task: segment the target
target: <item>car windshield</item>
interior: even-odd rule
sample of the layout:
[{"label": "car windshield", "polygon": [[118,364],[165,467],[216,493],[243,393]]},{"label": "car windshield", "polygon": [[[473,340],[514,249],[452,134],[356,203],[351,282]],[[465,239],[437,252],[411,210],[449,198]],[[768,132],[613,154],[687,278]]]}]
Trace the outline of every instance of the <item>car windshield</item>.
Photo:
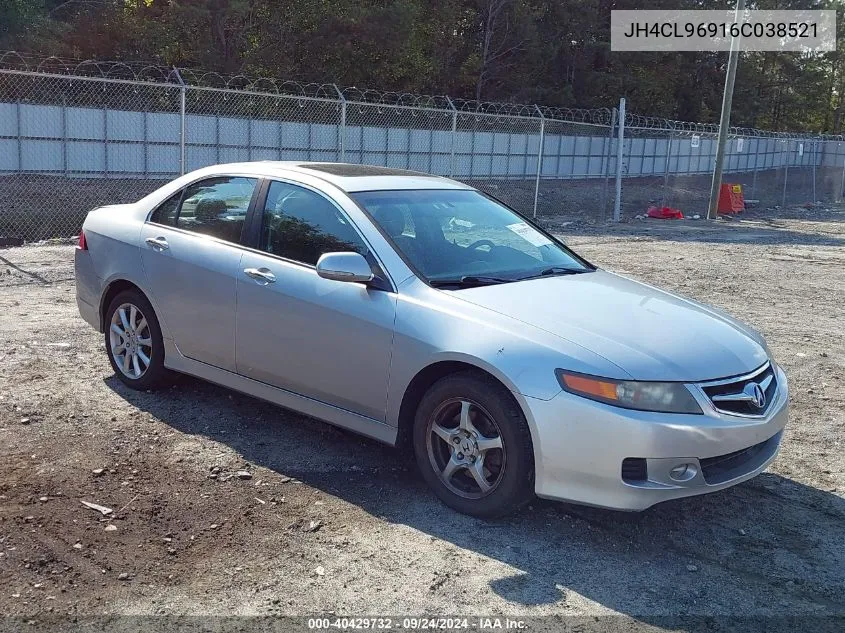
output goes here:
[{"label": "car windshield", "polygon": [[591,266],[560,243],[530,224],[514,211],[475,190],[402,190],[398,191],[376,191],[353,193],[352,197],[365,208],[391,239],[400,252],[429,283],[436,286],[461,286],[509,282],[547,275],[563,275],[592,271]]}]

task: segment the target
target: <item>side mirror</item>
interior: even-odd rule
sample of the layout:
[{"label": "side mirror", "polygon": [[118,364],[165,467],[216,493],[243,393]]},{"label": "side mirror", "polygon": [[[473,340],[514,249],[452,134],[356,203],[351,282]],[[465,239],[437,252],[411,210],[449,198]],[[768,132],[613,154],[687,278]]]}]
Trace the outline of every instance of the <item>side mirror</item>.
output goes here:
[{"label": "side mirror", "polygon": [[366,283],[372,280],[374,276],[369,264],[361,254],[353,252],[324,253],[319,259],[316,266],[317,273],[320,277],[337,281]]}]

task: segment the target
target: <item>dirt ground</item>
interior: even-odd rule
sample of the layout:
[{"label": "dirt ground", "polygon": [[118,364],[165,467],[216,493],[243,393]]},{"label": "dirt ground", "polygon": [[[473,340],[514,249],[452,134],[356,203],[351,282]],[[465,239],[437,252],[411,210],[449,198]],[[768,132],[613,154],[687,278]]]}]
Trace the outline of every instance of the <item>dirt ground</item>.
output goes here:
[{"label": "dirt ground", "polygon": [[[129,392],[112,374],[100,337],[76,315],[71,245],[42,245],[0,250],[0,614],[21,616],[115,614],[437,614],[584,615],[623,614],[635,625],[658,625],[664,615],[845,616],[845,304],[845,209],[794,209],[773,218],[761,211],[734,221],[638,221],[611,227],[582,226],[550,219],[549,225],[595,264],[717,305],[763,331],[792,384],[791,418],[779,458],[761,477],[723,492],[660,505],[637,515],[538,501],[517,516],[494,522],[477,521],[445,509],[426,489],[408,457],[389,448],[236,393],[188,378],[163,393]],[[114,512],[107,518],[79,502],[107,505]]]}]

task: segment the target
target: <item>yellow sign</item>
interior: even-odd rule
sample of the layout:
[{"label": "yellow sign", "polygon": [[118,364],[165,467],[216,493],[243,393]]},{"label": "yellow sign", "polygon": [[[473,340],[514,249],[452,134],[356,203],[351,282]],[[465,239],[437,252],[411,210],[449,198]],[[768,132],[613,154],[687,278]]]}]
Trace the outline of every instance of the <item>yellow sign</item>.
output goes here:
[{"label": "yellow sign", "polygon": [[733,193],[738,193],[736,194],[742,193],[742,189],[741,185],[737,184],[733,185],[732,184],[732,189]]}]

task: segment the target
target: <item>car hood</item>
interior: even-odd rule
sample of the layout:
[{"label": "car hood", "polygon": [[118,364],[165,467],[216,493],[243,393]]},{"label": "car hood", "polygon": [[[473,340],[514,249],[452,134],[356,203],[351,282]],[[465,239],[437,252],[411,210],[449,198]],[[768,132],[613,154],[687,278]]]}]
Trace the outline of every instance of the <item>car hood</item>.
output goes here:
[{"label": "car hood", "polygon": [[530,325],[591,350],[620,368],[620,375],[608,377],[666,381],[701,381],[736,375],[754,370],[767,360],[767,353],[753,330],[715,309],[609,272],[598,270],[589,273],[541,278],[519,282],[471,288],[453,292],[453,296]]}]

